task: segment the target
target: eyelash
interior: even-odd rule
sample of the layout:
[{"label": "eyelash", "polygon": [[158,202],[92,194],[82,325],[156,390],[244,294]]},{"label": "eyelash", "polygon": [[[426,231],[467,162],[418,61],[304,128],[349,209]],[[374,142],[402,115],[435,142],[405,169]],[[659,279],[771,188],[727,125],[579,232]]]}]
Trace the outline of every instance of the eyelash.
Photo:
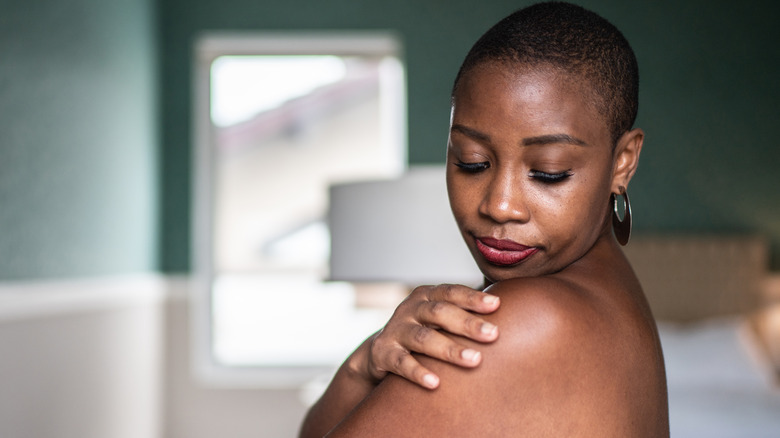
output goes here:
[{"label": "eyelash", "polygon": [[466,172],[471,173],[477,173],[488,169],[490,166],[489,162],[468,163],[462,162],[456,162],[455,165],[459,168]]},{"label": "eyelash", "polygon": [[549,184],[553,184],[558,183],[563,181],[572,175],[571,171],[565,171],[560,173],[552,174],[540,171],[533,170],[529,173],[531,177],[538,180],[543,183]]},{"label": "eyelash", "polygon": [[[563,172],[553,174],[536,170],[532,170],[529,175],[532,178],[546,184],[555,184],[563,181],[572,175],[571,171],[568,170]],[[490,166],[489,162],[468,163],[462,162],[458,162],[454,164],[464,171],[470,173],[478,173],[482,171],[487,170]]]}]

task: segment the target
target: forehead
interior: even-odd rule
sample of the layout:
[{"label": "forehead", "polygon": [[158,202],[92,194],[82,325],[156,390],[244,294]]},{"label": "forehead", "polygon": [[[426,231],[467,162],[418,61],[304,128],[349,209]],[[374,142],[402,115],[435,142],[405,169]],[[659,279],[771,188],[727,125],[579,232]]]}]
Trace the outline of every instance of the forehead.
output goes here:
[{"label": "forehead", "polygon": [[597,104],[596,94],[590,82],[582,75],[570,73],[549,65],[532,66],[501,62],[488,62],[476,66],[462,76],[453,95],[453,123],[472,125],[477,129],[506,130],[522,130],[524,135],[542,135],[554,133],[580,134],[597,143],[610,140],[607,119]]}]

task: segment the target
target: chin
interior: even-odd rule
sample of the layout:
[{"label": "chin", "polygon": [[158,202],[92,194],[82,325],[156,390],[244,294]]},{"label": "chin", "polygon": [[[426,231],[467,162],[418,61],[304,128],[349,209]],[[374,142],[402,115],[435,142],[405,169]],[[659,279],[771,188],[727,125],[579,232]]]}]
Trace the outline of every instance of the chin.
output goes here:
[{"label": "chin", "polygon": [[[517,278],[537,277],[556,273],[564,269],[577,259],[573,259],[567,263],[561,263],[560,260],[546,259],[542,260],[539,258],[527,260],[516,265],[506,266],[499,266],[482,259],[477,263],[480,270],[487,280],[492,283]],[[533,257],[539,256],[544,254],[537,254]]]},{"label": "chin", "polygon": [[507,266],[505,267],[497,266],[486,263],[480,267],[480,270],[483,274],[488,282],[493,283],[516,278],[537,277],[546,273],[530,266]]}]

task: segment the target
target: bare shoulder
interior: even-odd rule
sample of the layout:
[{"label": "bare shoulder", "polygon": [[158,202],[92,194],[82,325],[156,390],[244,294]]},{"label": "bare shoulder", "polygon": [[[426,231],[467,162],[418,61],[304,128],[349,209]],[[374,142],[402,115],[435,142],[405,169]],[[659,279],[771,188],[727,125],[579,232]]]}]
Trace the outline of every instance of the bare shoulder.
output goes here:
[{"label": "bare shoulder", "polygon": [[488,317],[501,329],[498,341],[490,345],[473,344],[483,355],[482,364],[475,369],[464,369],[425,357],[418,358],[441,377],[441,386],[433,391],[424,390],[400,378],[388,377],[336,431],[337,436],[664,436],[643,418],[653,414],[659,402],[647,399],[648,386],[654,392],[656,378],[636,377],[648,371],[637,368],[651,351],[634,344],[643,337],[641,325],[627,329],[638,334],[623,333],[632,319],[614,315],[616,308],[610,303],[572,283],[553,276],[505,281],[492,286],[490,292],[501,297],[501,309]]},{"label": "bare shoulder", "polygon": [[[544,398],[541,403],[526,399],[519,402],[526,407],[533,402],[533,410],[542,409],[556,413],[537,425],[543,429],[554,425],[555,430],[576,428],[582,436],[668,436],[668,410],[663,359],[655,325],[626,289],[599,281],[583,286],[585,282],[568,280],[554,276],[504,281],[491,287],[490,292],[501,297],[501,312],[496,312],[492,320],[501,330],[501,342],[484,350],[485,371],[495,376],[503,369],[523,370],[508,377],[507,384],[518,390],[537,390],[533,397]],[[523,418],[524,425],[531,423]]]},{"label": "bare shoulder", "polygon": [[488,317],[501,328],[502,344],[498,345],[498,350],[510,356],[518,352],[511,346],[527,348],[539,344],[538,349],[542,347],[553,348],[561,344],[568,344],[573,337],[580,341],[596,341],[606,328],[604,325],[609,323],[609,309],[594,295],[576,284],[552,276],[509,280],[492,285],[486,291],[501,298],[501,309]]}]

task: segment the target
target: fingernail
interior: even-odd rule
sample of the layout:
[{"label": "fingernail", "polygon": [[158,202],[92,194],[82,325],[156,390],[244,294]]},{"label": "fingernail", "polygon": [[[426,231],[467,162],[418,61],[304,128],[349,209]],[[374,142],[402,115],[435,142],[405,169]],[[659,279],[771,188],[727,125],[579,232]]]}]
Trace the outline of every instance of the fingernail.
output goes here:
[{"label": "fingernail", "polygon": [[472,349],[466,349],[462,351],[461,355],[463,359],[468,361],[473,362],[479,359],[480,355],[480,353]]},{"label": "fingernail", "polygon": [[497,303],[499,298],[496,296],[487,294],[483,296],[483,302],[487,304],[492,304],[490,305]]},{"label": "fingernail", "polygon": [[494,334],[497,328],[498,327],[490,323],[484,322],[481,327],[481,332],[485,335],[490,335]]},{"label": "fingernail", "polygon": [[436,376],[431,374],[428,374],[423,377],[423,380],[426,386],[430,388],[435,388],[438,384],[439,380]]}]

